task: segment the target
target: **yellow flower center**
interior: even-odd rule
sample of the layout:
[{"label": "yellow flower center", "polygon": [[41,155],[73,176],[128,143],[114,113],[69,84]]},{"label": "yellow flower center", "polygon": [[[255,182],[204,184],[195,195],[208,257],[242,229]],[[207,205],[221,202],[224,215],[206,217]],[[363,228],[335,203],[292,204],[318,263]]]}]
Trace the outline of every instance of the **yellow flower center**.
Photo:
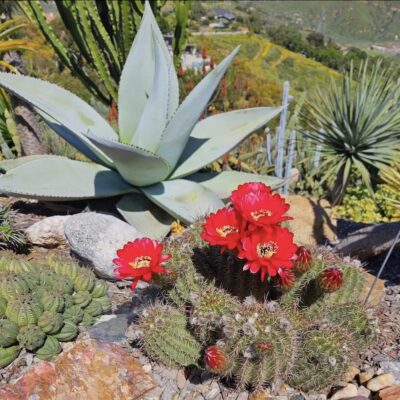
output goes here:
[{"label": "yellow flower center", "polygon": [[272,216],[272,212],[270,210],[262,209],[260,210],[254,211],[250,213],[251,217],[256,221],[261,218],[266,216],[270,217]]},{"label": "yellow flower center", "polygon": [[140,257],[136,257],[134,261],[128,264],[134,269],[145,268],[146,268],[150,266],[152,258],[149,256],[138,256]]},{"label": "yellow flower center", "polygon": [[269,242],[258,243],[256,249],[258,256],[264,258],[271,258],[278,250],[278,246],[276,242],[269,241]]},{"label": "yellow flower center", "polygon": [[238,232],[238,228],[232,226],[226,225],[219,228],[216,228],[216,231],[220,236],[225,238],[228,235],[233,232]]}]

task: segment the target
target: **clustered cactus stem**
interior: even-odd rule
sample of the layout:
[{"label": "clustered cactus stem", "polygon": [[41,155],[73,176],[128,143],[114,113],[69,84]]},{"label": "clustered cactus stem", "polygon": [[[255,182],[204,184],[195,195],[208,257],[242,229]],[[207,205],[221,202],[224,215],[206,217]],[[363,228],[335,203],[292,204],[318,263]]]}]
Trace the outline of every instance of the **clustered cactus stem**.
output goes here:
[{"label": "clustered cactus stem", "polygon": [[73,340],[79,333],[79,324],[86,326],[92,325],[100,314],[111,311],[111,301],[107,294],[107,283],[96,279],[92,272],[71,261],[59,258],[49,258],[41,263],[27,262],[20,259],[3,256],[0,260],[0,368],[5,367],[17,358],[22,348],[35,353],[38,358],[48,360],[63,350],[59,342]]},{"label": "clustered cactus stem", "polygon": [[[375,321],[372,315],[360,302],[364,283],[363,270],[350,261],[346,261],[324,248],[316,247],[296,247],[295,255],[285,267],[277,267],[275,275],[269,276],[263,281],[258,273],[264,266],[243,271],[249,260],[243,257],[244,250],[235,251],[239,238],[227,235],[242,228],[229,212],[212,214],[206,222],[198,220],[185,232],[168,240],[165,245],[165,251],[172,256],[165,264],[165,273],[157,276],[154,282],[162,287],[163,302],[141,315],[139,322],[143,347],[149,357],[168,366],[179,367],[195,366],[206,369],[216,374],[234,381],[241,388],[259,389],[267,385],[277,390],[283,382],[307,392],[321,389],[330,385],[340,378],[348,366],[375,336]],[[206,242],[218,241],[218,230],[220,225],[225,248],[222,253],[220,246],[210,245]],[[265,250],[270,258],[276,248],[267,244]],[[248,236],[257,231],[250,227],[247,231]],[[186,349],[177,354],[175,349]]]}]

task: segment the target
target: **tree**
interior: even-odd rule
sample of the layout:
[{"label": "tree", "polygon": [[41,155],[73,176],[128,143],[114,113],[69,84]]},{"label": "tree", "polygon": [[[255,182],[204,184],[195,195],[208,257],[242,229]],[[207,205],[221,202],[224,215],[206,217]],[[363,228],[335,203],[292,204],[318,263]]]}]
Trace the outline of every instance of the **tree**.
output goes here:
[{"label": "tree", "polygon": [[323,34],[318,32],[312,32],[307,35],[306,39],[310,46],[315,48],[319,48],[324,47],[324,45],[325,39]]}]

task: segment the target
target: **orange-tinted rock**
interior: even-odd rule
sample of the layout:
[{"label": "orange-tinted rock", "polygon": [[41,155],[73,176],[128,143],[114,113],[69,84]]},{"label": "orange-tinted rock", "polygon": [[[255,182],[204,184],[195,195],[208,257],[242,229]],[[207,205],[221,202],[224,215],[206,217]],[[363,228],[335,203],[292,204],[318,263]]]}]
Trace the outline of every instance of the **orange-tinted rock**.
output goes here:
[{"label": "orange-tinted rock", "polygon": [[400,398],[400,385],[395,385],[390,387],[389,387],[380,391],[379,394],[379,398],[382,400],[399,400]]},{"label": "orange-tinted rock", "polygon": [[11,384],[0,387],[0,400],[25,400],[32,397],[38,400],[74,400],[78,399],[93,400],[131,400],[140,399],[149,391],[155,387],[152,378],[144,372],[140,364],[134,360],[130,354],[115,344],[92,340],[78,342],[53,360],[55,362],[42,362],[36,365],[19,379],[15,384]]}]

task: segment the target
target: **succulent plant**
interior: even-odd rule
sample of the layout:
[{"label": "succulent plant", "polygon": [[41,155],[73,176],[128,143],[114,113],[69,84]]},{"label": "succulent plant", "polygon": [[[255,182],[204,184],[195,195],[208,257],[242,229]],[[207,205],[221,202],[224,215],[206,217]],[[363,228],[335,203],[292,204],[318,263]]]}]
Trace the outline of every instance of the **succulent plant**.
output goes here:
[{"label": "succulent plant", "polygon": [[19,330],[19,329],[18,325],[11,321],[6,319],[2,320],[0,320],[0,347],[7,347],[12,345],[16,343],[17,341],[17,337]]},{"label": "succulent plant", "polygon": [[[179,94],[178,81],[169,52],[152,13],[150,5],[146,2],[143,19],[121,75],[118,100],[118,135],[111,127],[93,108],[71,93],[50,83],[29,77],[4,73],[0,73],[0,86],[32,105],[48,125],[58,134],[88,157],[94,163],[87,163],[56,156],[35,156],[2,163],[2,168],[7,172],[0,177],[0,191],[10,195],[57,201],[107,197],[123,195],[116,207],[126,220],[148,236],[158,238],[162,237],[169,231],[171,222],[176,218],[185,223],[192,223],[195,217],[220,208],[234,187],[243,182],[261,180],[273,186],[282,184],[281,179],[232,171],[225,171],[218,174],[197,172],[235,147],[251,133],[264,125],[279,113],[281,109],[265,107],[239,110],[217,115],[198,121],[225,72],[238,50],[236,49],[202,80],[179,106]],[[45,176],[46,185],[42,184]]]},{"label": "succulent plant", "polygon": [[62,348],[58,340],[52,336],[48,336],[42,346],[36,350],[36,355],[39,359],[44,360],[49,360],[53,357],[58,354],[62,351]]},{"label": "succulent plant", "polygon": [[30,351],[33,351],[42,346],[45,340],[46,335],[38,326],[34,325],[28,325],[21,327],[17,339],[21,347],[23,347]]},{"label": "succulent plant", "polygon": [[4,348],[0,347],[0,368],[2,368],[6,366],[15,360],[18,356],[21,350],[19,346],[9,346],[11,347]]},{"label": "succulent plant", "polygon": [[[162,296],[169,305],[156,305],[144,310],[139,320],[140,342],[148,355],[153,359],[173,368],[195,365],[232,380],[240,387],[259,389],[267,385],[278,389],[283,381],[304,391],[312,391],[326,387],[341,377],[347,367],[374,337],[375,329],[370,316],[359,302],[364,282],[362,270],[323,248],[302,248],[297,252],[298,267],[294,269],[295,279],[292,286],[282,290],[276,277],[262,283],[256,275],[243,270],[243,261],[237,259],[234,253],[227,251],[221,255],[219,248],[209,247],[200,237],[201,220],[180,235],[169,239],[165,245],[165,252],[173,256],[165,265],[167,273],[158,277],[155,282],[163,287]],[[321,275],[330,284],[335,287],[335,291],[321,287]]]},{"label": "succulent plant", "polygon": [[[91,271],[80,267],[75,263],[65,259],[49,259],[40,264],[33,263],[7,257],[0,259],[0,368],[9,364],[17,357],[21,348],[34,352],[41,359],[47,360],[62,351],[59,342],[73,340],[79,333],[78,324],[89,326],[93,324],[98,316],[111,310],[111,301],[107,294],[108,285],[104,282],[98,280]],[[85,289],[77,292],[76,287]]]},{"label": "succulent plant", "polygon": [[140,322],[140,328],[143,332],[142,340],[142,344],[147,353],[154,359],[162,362],[169,367],[179,367],[197,364],[201,351],[201,346],[187,329],[187,323],[185,315],[176,309],[167,306],[155,305],[146,311]]}]

